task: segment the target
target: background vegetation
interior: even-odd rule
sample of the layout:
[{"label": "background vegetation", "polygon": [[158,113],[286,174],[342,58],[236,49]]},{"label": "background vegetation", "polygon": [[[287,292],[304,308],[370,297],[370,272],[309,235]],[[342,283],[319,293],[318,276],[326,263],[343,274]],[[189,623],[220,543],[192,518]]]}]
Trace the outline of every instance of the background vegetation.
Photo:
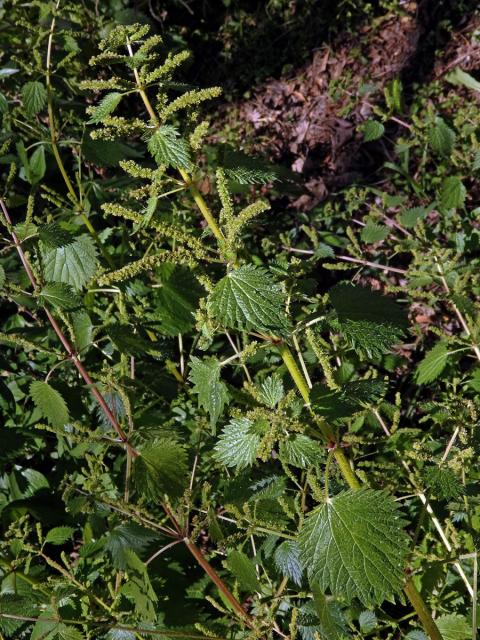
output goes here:
[{"label": "background vegetation", "polygon": [[476,638],[480,494],[478,482],[480,361],[478,308],[480,232],[478,222],[480,20],[475,2],[188,1],[37,2],[0,2],[0,292],[1,296],[0,637],[41,639],[230,638],[467,640]]}]

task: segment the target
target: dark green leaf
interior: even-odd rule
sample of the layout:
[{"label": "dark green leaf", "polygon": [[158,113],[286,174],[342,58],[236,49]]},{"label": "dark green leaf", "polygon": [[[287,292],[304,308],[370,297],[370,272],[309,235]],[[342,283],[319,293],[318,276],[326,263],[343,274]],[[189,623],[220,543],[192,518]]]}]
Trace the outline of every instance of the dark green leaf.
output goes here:
[{"label": "dark green leaf", "polygon": [[213,429],[229,400],[229,396],[225,382],[221,381],[220,374],[221,368],[218,360],[212,357],[206,358],[203,361],[193,356],[191,359],[189,379],[194,385],[193,389],[194,393],[198,394],[198,404],[206,410],[210,416],[210,422]]},{"label": "dark green leaf", "polygon": [[379,139],[384,133],[385,129],[384,125],[380,122],[375,120],[368,120],[363,124],[362,129],[365,143]]},{"label": "dark green leaf", "polygon": [[404,565],[408,551],[408,538],[402,527],[403,523],[397,504],[385,492],[364,488],[357,491],[350,490],[340,493],[308,515],[299,536],[302,563],[307,569],[310,581],[318,584],[323,591],[329,589],[333,594],[351,600],[356,597],[365,605],[379,604],[387,597],[400,591],[404,580]]},{"label": "dark green leaf", "polygon": [[176,497],[182,494],[188,482],[187,456],[185,448],[180,444],[171,439],[163,438],[144,446],[140,450],[140,454],[134,461],[134,483],[138,494],[144,496],[149,500],[155,501],[162,500],[166,494],[170,497]]},{"label": "dark green leaf", "polygon": [[68,526],[60,526],[52,529],[48,532],[45,538],[45,542],[50,544],[57,545],[62,545],[71,539],[76,529]]},{"label": "dark green leaf", "polygon": [[437,117],[434,125],[431,129],[429,135],[430,146],[437,155],[444,156],[448,156],[452,153],[456,138],[455,132],[446,124],[442,118]]},{"label": "dark green leaf", "polygon": [[237,550],[233,550],[228,554],[227,561],[227,565],[230,570],[237,580],[241,588],[246,591],[252,592],[257,592],[261,590],[261,586],[256,573],[255,566],[251,560],[242,552]]},{"label": "dark green leaf", "polygon": [[156,130],[148,140],[148,149],[151,154],[159,165],[164,165],[168,167],[188,169],[191,165],[190,152],[187,142],[181,137],[177,129],[170,125],[163,125]]},{"label": "dark green leaf", "polygon": [[22,88],[22,100],[26,113],[30,118],[40,112],[44,107],[47,101],[47,92],[42,82],[32,81],[25,84]]},{"label": "dark green leaf", "polygon": [[230,272],[218,282],[208,298],[207,307],[209,315],[223,326],[243,330],[254,330],[264,332],[268,334],[284,335],[288,333],[289,323],[284,310],[284,297],[280,288],[273,280],[269,273],[262,268],[251,265],[245,265]]}]

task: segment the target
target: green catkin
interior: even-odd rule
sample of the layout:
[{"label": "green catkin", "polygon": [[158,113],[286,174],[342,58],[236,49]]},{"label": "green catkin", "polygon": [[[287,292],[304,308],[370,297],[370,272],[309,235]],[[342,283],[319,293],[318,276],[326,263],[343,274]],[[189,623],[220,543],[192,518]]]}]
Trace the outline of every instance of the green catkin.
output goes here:
[{"label": "green catkin", "polygon": [[311,328],[307,328],[306,335],[308,342],[315,354],[323,370],[328,388],[334,390],[339,388],[339,387],[334,378],[334,373],[329,361],[328,355],[324,349],[319,345]]},{"label": "green catkin", "polygon": [[198,124],[192,133],[190,134],[189,139],[190,145],[193,151],[198,151],[201,149],[204,139],[208,132],[210,126],[210,122],[208,120],[204,120]]},{"label": "green catkin", "polygon": [[217,190],[222,206],[220,213],[220,222],[225,225],[231,225],[233,222],[234,212],[232,200],[229,192],[225,175],[223,169],[218,168],[216,172]]},{"label": "green catkin", "polygon": [[145,75],[143,79],[145,84],[150,85],[157,82],[161,79],[169,77],[172,72],[185,61],[190,57],[190,53],[187,51],[183,51],[173,55],[169,55],[163,64],[157,69]]},{"label": "green catkin", "polygon": [[222,92],[220,87],[205,88],[207,89],[189,91],[183,94],[171,102],[164,108],[160,114],[160,119],[163,121],[179,111],[198,104],[204,101],[210,100],[220,96]]},{"label": "green catkin", "polygon": [[180,248],[174,251],[165,251],[162,253],[144,257],[125,266],[118,270],[106,273],[98,278],[98,285],[103,286],[117,282],[121,282],[133,278],[142,272],[152,269],[166,262],[171,262],[175,264],[184,264],[192,267],[198,265],[193,256]]},{"label": "green catkin", "polygon": [[251,220],[270,208],[270,206],[267,202],[261,201],[257,201],[244,208],[232,222],[227,227],[227,240],[231,245],[238,236],[243,227]]},{"label": "green catkin", "polygon": [[[199,240],[173,225],[152,220],[149,225],[157,231],[162,236],[185,245],[191,249],[195,258],[199,260],[209,258],[209,254],[203,245]],[[142,223],[143,217],[141,214],[116,204],[108,204],[101,205],[103,210],[107,215],[112,215],[129,220],[138,224]]]}]

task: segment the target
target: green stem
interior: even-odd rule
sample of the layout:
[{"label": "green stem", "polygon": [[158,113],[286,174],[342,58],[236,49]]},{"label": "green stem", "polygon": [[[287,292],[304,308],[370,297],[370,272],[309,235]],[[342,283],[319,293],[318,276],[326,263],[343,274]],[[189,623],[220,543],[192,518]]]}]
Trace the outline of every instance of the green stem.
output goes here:
[{"label": "green stem", "polygon": [[[404,592],[414,609],[425,630],[428,634],[431,640],[443,640],[434,620],[421,595],[416,588],[411,579],[409,579],[404,586]],[[291,351],[286,343],[282,343],[279,347],[280,354],[298,389],[307,405],[310,405],[310,391],[306,382],[298,367]],[[343,450],[338,446],[333,449],[333,454],[337,462],[341,472],[350,489],[357,490],[361,488],[361,484]]]},{"label": "green stem", "polygon": [[310,405],[310,390],[302,374],[288,345],[284,342],[278,346],[279,352],[291,376],[304,400],[307,405]]},{"label": "green stem", "polygon": [[431,640],[442,640],[442,637],[435,622],[432,617],[421,595],[416,588],[411,577],[404,586],[404,592],[412,605],[425,630],[428,634]]},{"label": "green stem", "polygon": [[220,248],[224,245],[225,239],[213,216],[211,211],[203,197],[196,187],[188,173],[182,169],[178,169],[189,190],[197,206],[201,212],[210,229],[217,240]]}]

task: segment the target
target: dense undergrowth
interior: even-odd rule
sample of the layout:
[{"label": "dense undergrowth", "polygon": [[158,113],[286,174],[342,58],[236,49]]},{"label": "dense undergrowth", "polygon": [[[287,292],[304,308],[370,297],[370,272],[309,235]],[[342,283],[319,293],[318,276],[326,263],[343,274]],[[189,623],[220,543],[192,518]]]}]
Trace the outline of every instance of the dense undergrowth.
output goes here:
[{"label": "dense undergrowth", "polygon": [[[468,3],[438,4],[429,30],[425,3],[334,3],[316,14],[312,2],[240,3],[174,2],[131,7],[118,3],[0,2],[0,216],[1,370],[0,525],[0,637],[44,639],[229,638],[465,640],[476,637],[480,495],[478,484],[480,357],[478,316],[480,236],[477,176],[480,166],[478,103],[478,18]],[[387,63],[401,23],[415,34],[400,65]],[[294,72],[314,47],[325,64],[322,85],[309,62]],[[330,116],[325,126],[307,109],[310,99]],[[220,108],[221,87],[205,88],[211,79],[227,87],[231,103]],[[215,70],[202,67],[201,54],[220,62]],[[252,83],[283,72],[284,76],[254,89]],[[278,56],[272,55],[274,38],[287,42]],[[257,109],[265,109],[262,118],[244,122]],[[192,62],[183,45],[197,51]]]}]

